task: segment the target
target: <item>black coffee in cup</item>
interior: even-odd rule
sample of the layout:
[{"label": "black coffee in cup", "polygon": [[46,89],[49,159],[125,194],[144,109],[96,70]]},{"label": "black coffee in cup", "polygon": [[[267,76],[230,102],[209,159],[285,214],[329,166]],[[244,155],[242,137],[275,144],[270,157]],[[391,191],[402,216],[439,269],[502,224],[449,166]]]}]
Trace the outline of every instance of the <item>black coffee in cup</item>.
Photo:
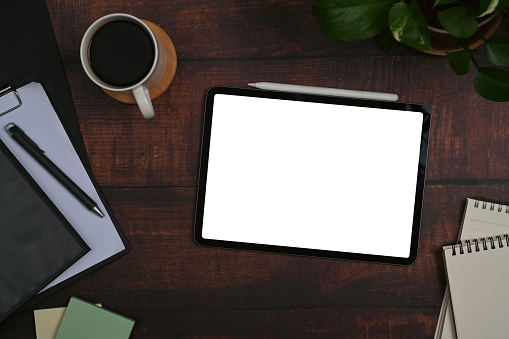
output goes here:
[{"label": "black coffee in cup", "polygon": [[120,87],[128,87],[138,83],[149,73],[154,63],[155,51],[155,47],[149,34],[140,26],[133,22],[125,20],[117,20],[106,24],[100,28],[92,37],[89,48],[89,61],[93,71],[101,80],[110,85]]}]

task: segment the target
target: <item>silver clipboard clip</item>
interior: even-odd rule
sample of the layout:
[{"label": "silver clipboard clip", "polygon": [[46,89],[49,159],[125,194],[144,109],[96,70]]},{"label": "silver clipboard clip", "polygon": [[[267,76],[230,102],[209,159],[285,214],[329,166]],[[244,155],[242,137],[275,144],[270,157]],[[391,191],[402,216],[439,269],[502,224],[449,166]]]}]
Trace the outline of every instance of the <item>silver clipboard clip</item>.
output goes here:
[{"label": "silver clipboard clip", "polygon": [[12,92],[14,93],[17,99],[18,103],[17,105],[7,110],[0,113],[0,116],[2,116],[22,106],[22,102],[20,97],[16,90],[9,86],[1,90],[0,91],[0,98]]}]

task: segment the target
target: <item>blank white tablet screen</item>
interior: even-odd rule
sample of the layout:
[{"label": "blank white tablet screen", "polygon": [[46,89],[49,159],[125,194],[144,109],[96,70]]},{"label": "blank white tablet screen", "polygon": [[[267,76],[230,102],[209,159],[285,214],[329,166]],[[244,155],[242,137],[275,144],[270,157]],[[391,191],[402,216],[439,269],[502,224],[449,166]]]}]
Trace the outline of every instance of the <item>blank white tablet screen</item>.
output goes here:
[{"label": "blank white tablet screen", "polygon": [[410,250],[423,118],[422,113],[405,111],[217,94],[214,99],[202,234],[206,239],[346,252],[406,258],[410,256]]}]

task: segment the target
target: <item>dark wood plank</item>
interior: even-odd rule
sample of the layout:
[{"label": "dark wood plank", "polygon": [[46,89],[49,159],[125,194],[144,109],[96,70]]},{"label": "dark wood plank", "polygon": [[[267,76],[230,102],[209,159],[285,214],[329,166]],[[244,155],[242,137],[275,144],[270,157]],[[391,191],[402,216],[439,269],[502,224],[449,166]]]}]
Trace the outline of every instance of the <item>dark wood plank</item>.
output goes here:
[{"label": "dark wood plank", "polygon": [[73,64],[66,67],[75,103],[93,170],[100,185],[113,186],[196,186],[198,169],[205,92],[213,85],[244,86],[247,82],[261,80],[399,93],[401,101],[423,103],[430,107],[433,114],[427,180],[451,180],[455,179],[476,180],[506,180],[509,172],[505,143],[509,138],[509,118],[504,103],[493,103],[479,97],[473,87],[474,73],[461,77],[456,76],[440,58],[434,57],[369,57],[285,60],[240,60],[195,62],[180,62],[175,80],[169,91],[154,101],[156,117],[149,121],[143,120],[136,106],[119,103],[112,100],[88,79],[79,65]]},{"label": "dark wood plank", "polygon": [[[430,307],[440,302],[440,290],[443,286],[439,280],[429,281],[429,277],[438,277],[440,268],[436,261],[437,248],[429,246],[430,238],[424,235],[420,257],[414,266],[393,266],[264,253],[207,248],[196,245],[193,239],[193,226],[195,193],[194,189],[107,189],[106,193],[120,223],[132,245],[132,252],[100,270],[76,282],[70,289],[89,299],[98,297],[106,303],[110,302],[124,309],[135,309],[163,310],[168,307],[181,309],[250,309],[334,307],[358,307],[362,305],[373,307]],[[69,291],[63,290],[54,295],[48,302],[67,299]],[[411,283],[413,279],[428,280],[428,285],[416,285]],[[129,291],[136,291],[136,298],[125,298]],[[398,297],[389,301],[386,297]]]},{"label": "dark wood plank", "polygon": [[[136,309],[137,302],[152,310],[167,307],[188,309],[229,308],[240,309],[289,307],[293,308],[332,307],[337,304],[343,307],[357,307],[361,305],[372,307],[431,307],[440,304],[445,283],[445,276],[441,259],[441,246],[450,243],[456,238],[466,197],[483,191],[496,199],[507,193],[509,186],[498,187],[498,192],[486,190],[481,186],[439,186],[427,187],[418,261],[410,266],[396,266],[262,253],[207,248],[196,245],[193,240],[193,219],[194,189],[163,189],[105,190],[117,217],[133,247],[132,252],[113,263],[75,283],[72,289],[79,293],[91,292],[105,302],[115,302],[119,307]],[[122,298],[122,294],[130,290],[136,290],[136,299]],[[105,281],[115,282],[115,291],[108,285]],[[161,303],[166,297],[171,303]],[[391,296],[397,299],[386,300]]]},{"label": "dark wood plank", "polygon": [[[135,314],[131,311],[111,308],[118,312],[136,318],[137,322],[130,339],[203,338],[317,338],[371,338],[432,338],[436,324],[435,320],[438,315],[434,309],[371,309],[367,308],[323,309],[311,309],[241,310],[202,310],[140,311]],[[31,312],[23,312],[10,317],[8,326],[0,327],[1,337],[23,339],[34,338],[34,325],[26,326],[33,321]]]},{"label": "dark wood plank", "polygon": [[[258,1],[254,0],[241,1],[237,0],[208,2],[183,0],[173,1],[156,0],[140,2],[129,2],[116,0],[105,3],[97,0],[84,2],[76,1],[47,0],[60,50],[65,62],[79,62],[78,50],[82,36],[90,24],[100,17],[112,13],[120,12],[134,15],[140,18],[149,20],[161,26],[171,37],[177,49],[179,59],[221,59],[246,58],[332,56],[345,55],[383,55],[372,39],[366,43],[362,42],[345,43],[332,38],[322,31],[312,15],[313,0]],[[391,55],[414,55],[420,53],[397,44]]]},{"label": "dark wood plank", "polygon": [[[466,197],[483,194],[496,199],[503,199],[509,195],[509,184],[493,186],[440,184],[427,186],[418,260],[412,266],[397,266],[250,252],[204,248],[195,244],[192,237],[195,188],[163,189],[106,189],[105,193],[120,223],[133,247],[131,253],[54,294],[31,308],[64,306],[73,294],[94,302],[102,302],[105,306],[139,320],[134,338],[162,338],[170,333],[178,337],[198,336],[259,337],[266,333],[266,337],[304,337],[318,334],[350,337],[432,337],[445,287],[445,275],[441,257],[441,246],[456,239]],[[29,333],[32,314],[29,310],[7,319],[0,327],[0,337],[12,333]]]},{"label": "dark wood plank", "polygon": [[[288,310],[284,309],[276,310],[243,310],[235,311],[229,310],[217,312],[204,311],[198,312],[188,312],[184,311],[172,312],[169,316],[160,312],[151,312],[142,315],[142,321],[146,320],[146,326],[137,332],[140,338],[188,338],[192,337],[207,338],[213,337],[222,338],[313,338],[319,336],[325,338],[429,338],[434,330],[434,320],[436,316],[434,310],[394,309],[366,309],[353,308],[349,309],[306,309]],[[164,326],[165,319],[171,319],[165,323],[170,326]]]},{"label": "dark wood plank", "polygon": [[[282,0],[278,1],[236,0],[207,2],[194,0],[177,0],[173,1],[155,0],[140,2],[129,2],[118,0],[105,2],[94,0],[85,2],[77,1],[47,0],[57,40],[63,59],[66,63],[79,61],[78,51],[82,36],[90,24],[104,15],[120,12],[130,14],[156,23],[169,34],[176,46],[179,59],[189,60],[257,58],[356,56],[381,56],[386,55],[379,50],[373,39],[357,42],[345,42],[334,39],[321,30],[311,12],[316,0]],[[412,55],[421,56],[425,54],[398,43],[390,50],[389,55]],[[502,25],[494,35],[508,32]]]}]

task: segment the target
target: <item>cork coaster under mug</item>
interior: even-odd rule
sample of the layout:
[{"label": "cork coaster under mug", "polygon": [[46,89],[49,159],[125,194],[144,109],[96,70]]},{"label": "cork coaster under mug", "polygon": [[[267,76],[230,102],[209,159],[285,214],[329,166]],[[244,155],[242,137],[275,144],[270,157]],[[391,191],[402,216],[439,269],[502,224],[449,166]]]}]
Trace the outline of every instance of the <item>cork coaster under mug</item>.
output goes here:
[{"label": "cork coaster under mug", "polygon": [[[153,101],[167,90],[172,82],[176,73],[177,63],[177,57],[176,50],[172,41],[168,34],[160,27],[150,21],[143,19],[141,19],[151,30],[157,38],[160,38],[166,50],[167,58],[167,63],[165,71],[160,81],[156,85],[149,89],[150,97]],[[132,93],[127,91],[121,92],[112,91],[102,88],[102,89],[107,95],[116,100],[128,104],[135,104],[137,103]]]}]

